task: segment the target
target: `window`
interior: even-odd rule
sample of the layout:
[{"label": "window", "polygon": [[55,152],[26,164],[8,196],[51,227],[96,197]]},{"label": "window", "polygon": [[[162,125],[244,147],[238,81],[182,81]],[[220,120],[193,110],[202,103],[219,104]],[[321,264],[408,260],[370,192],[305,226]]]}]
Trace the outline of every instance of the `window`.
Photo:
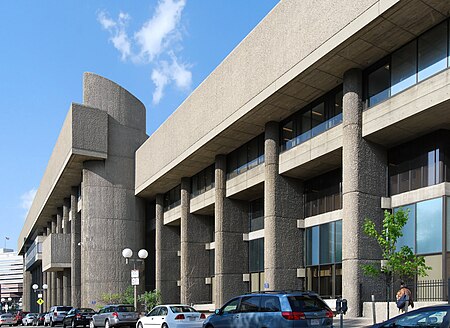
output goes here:
[{"label": "window", "polygon": [[214,187],[215,181],[215,165],[213,164],[198,173],[192,177],[191,182],[191,190],[192,190],[191,194],[194,198],[195,197],[205,192],[210,190]]},{"label": "window", "polygon": [[450,57],[448,60],[448,50],[450,37],[448,31],[448,19],[424,33],[416,39],[396,51],[365,71],[365,97],[369,107],[373,106],[419,82],[447,68],[450,64]]},{"label": "window", "polygon": [[308,217],[343,208],[342,207],[341,197],[342,191],[342,171],[340,169],[327,173],[312,179],[305,182],[304,203],[304,217]]},{"label": "window", "polygon": [[249,202],[249,216],[250,228],[250,232],[259,230],[264,229],[264,200],[265,199],[262,198]]},{"label": "window", "polygon": [[417,246],[416,251],[417,254],[425,254],[441,252],[442,250],[442,199],[440,198],[417,203],[416,232],[416,242]]},{"label": "window", "polygon": [[263,163],[264,163],[264,134],[262,134],[257,137],[253,139],[239,148],[228,154],[227,159],[227,177],[228,179],[232,178],[253,168]]},{"label": "window", "polygon": [[339,124],[342,122],[342,86],[339,86],[325,95],[298,111],[281,124],[281,146],[282,150],[287,150],[306,141]]},{"label": "window", "polygon": [[172,189],[164,195],[164,210],[167,211],[181,204],[181,185],[179,185]]},{"label": "window", "polygon": [[263,312],[280,312],[281,310],[280,302],[278,297],[274,296],[262,296],[261,299],[261,303],[260,310]]},{"label": "window", "polygon": [[223,306],[222,311],[224,314],[231,313],[236,313],[239,303],[239,298],[237,298],[230,301]]},{"label": "window", "polygon": [[261,297],[259,296],[245,296],[247,297],[242,297],[240,305],[239,312],[245,313],[248,312],[259,312],[260,301]]},{"label": "window", "polygon": [[264,238],[258,238],[260,239],[250,240],[249,243],[249,272],[257,272],[264,271]]},{"label": "window", "polygon": [[408,213],[408,220],[402,230],[403,236],[398,238],[396,247],[398,251],[404,246],[410,247],[415,252],[415,216],[415,205],[408,205],[398,208],[394,209],[394,213],[398,211],[400,208],[404,210],[404,211]]}]

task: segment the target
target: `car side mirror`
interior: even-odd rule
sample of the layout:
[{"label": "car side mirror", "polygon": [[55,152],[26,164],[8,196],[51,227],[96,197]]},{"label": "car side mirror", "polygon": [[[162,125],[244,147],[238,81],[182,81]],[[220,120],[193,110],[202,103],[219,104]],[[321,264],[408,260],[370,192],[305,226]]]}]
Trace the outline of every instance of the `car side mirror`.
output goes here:
[{"label": "car side mirror", "polygon": [[221,309],[216,309],[215,312],[216,315],[221,315],[223,313]]}]

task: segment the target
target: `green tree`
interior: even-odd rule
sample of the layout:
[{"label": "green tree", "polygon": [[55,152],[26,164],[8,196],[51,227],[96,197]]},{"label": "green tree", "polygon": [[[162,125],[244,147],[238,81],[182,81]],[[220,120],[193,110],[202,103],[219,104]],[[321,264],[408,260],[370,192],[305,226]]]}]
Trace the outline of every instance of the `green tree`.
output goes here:
[{"label": "green tree", "polygon": [[138,301],[139,301],[145,305],[146,312],[147,311],[151,309],[157,305],[161,304],[161,296],[160,292],[155,289],[154,291],[149,292],[147,291],[142,294],[138,296]]},{"label": "green tree", "polygon": [[382,273],[386,274],[390,274],[403,280],[407,280],[417,276],[427,276],[427,271],[432,268],[426,265],[424,257],[415,255],[410,247],[406,246],[397,249],[397,240],[404,235],[402,231],[408,220],[408,212],[401,209],[393,213],[384,211],[384,218],[382,224],[381,231],[379,232],[374,222],[370,219],[366,219],[363,228],[365,234],[375,239],[381,249],[383,262],[381,266],[373,264],[363,265],[363,272],[367,275],[374,276],[378,276]]}]

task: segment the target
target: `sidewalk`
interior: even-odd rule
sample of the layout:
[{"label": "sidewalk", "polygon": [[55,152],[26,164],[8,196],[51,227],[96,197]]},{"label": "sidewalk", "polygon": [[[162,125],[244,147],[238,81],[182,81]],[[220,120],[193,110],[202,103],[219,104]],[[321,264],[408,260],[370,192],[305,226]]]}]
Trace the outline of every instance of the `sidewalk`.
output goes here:
[{"label": "sidewalk", "polygon": [[[372,325],[374,321],[370,318],[358,317],[354,318],[346,317],[344,315],[343,326],[343,327],[347,328],[368,327]],[[333,321],[333,324],[335,328],[340,328],[340,320],[339,316],[336,316]]]}]

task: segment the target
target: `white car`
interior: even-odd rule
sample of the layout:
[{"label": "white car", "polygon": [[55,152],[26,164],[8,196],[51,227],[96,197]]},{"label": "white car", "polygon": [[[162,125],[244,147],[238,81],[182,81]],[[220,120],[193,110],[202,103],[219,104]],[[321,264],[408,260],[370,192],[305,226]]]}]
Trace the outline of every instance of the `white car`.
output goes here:
[{"label": "white car", "polygon": [[36,313],[28,313],[22,320],[22,325],[27,326],[32,325],[33,323],[34,318],[39,314]]},{"label": "white car", "polygon": [[138,328],[148,328],[152,327],[173,328],[201,328],[203,323],[206,318],[205,314],[200,313],[193,308],[187,305],[173,304],[175,305],[161,305],[154,308],[147,314],[139,319],[136,326]]}]

